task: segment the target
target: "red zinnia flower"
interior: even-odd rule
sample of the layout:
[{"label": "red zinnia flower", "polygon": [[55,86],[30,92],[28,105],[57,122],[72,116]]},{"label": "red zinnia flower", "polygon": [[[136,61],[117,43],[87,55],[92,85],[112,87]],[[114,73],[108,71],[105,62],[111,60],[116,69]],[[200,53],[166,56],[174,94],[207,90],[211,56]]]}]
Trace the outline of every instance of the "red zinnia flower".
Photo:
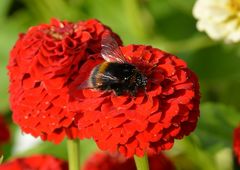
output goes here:
[{"label": "red zinnia flower", "polygon": [[238,127],[234,129],[233,144],[233,150],[237,159],[237,160],[240,165],[240,126],[238,126]]},{"label": "red zinnia flower", "polygon": [[[136,170],[136,168],[135,163],[133,158],[127,159],[120,155],[119,154],[113,155],[102,153],[96,153],[85,162],[83,170]],[[159,155],[149,156],[148,158],[149,162],[149,166],[150,170],[175,170],[175,168],[171,161],[163,154],[161,153],[157,154]]]},{"label": "red zinnia flower", "polygon": [[[148,79],[146,93],[140,90],[135,98],[128,94],[117,96],[110,91],[105,91],[86,89],[74,92],[75,96],[82,103],[73,102],[70,104],[72,111],[79,111],[83,113],[78,125],[81,132],[82,137],[93,137],[100,149],[113,152],[118,151],[129,158],[134,155],[143,156],[146,151],[150,152],[159,153],[160,151],[170,149],[173,145],[175,139],[181,139],[184,135],[188,135],[195,129],[199,115],[199,103],[200,101],[198,80],[194,73],[189,69],[184,61],[175,56],[150,46],[138,45],[129,45],[121,49],[127,61],[137,67]],[[80,69],[79,73],[90,72],[95,66],[104,61],[100,57],[94,59],[85,61],[84,65]],[[81,80],[75,82],[78,86],[83,80],[87,78],[87,74],[80,74]]]},{"label": "red zinnia flower", "polygon": [[4,119],[0,114],[0,145],[9,141],[10,139],[10,132],[8,127],[4,120]]},{"label": "red zinnia flower", "polygon": [[0,170],[68,170],[68,164],[66,161],[55,158],[49,155],[34,155],[36,156],[32,156],[24,158],[18,158],[2,164],[0,166]]},{"label": "red zinnia flower", "polygon": [[11,52],[10,60],[8,65],[10,81],[10,88],[9,86],[11,108],[13,112],[13,119],[21,128],[25,133],[29,133],[36,137],[39,136],[44,140],[53,141],[58,144],[66,135],[70,138],[75,138],[80,135],[77,126],[77,122],[80,117],[76,112],[71,112],[67,110],[69,92],[68,87],[79,73],[79,69],[88,57],[99,53],[101,49],[100,41],[103,33],[108,32],[121,43],[121,41],[116,34],[112,33],[110,29],[96,20],[90,20],[82,22],[72,23],[65,21],[61,22],[55,19],[49,24],[43,24],[29,28],[26,34],[21,34],[19,38]]}]

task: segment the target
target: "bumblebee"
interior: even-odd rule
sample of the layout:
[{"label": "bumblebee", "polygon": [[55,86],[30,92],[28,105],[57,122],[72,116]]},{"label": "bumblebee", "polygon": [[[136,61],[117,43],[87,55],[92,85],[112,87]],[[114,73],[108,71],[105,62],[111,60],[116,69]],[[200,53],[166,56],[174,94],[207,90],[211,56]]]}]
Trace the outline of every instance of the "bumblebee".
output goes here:
[{"label": "bumblebee", "polygon": [[82,89],[86,88],[90,88],[98,90],[110,90],[114,91],[115,95],[119,96],[126,92],[130,93],[132,96],[136,96],[138,89],[143,89],[145,90],[147,82],[147,77],[140,72],[135,66],[127,62],[124,57],[117,43],[111,36],[107,35],[108,36],[103,36],[101,43],[101,55],[105,61],[93,68],[88,79],[81,84],[80,87]]}]

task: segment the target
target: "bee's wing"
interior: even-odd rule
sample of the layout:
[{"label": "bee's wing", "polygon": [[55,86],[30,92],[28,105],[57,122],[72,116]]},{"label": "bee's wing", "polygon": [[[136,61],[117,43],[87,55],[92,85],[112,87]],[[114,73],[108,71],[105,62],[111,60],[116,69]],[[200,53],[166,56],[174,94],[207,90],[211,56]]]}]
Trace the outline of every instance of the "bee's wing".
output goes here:
[{"label": "bee's wing", "polygon": [[94,87],[90,81],[90,78],[88,78],[88,79],[82,82],[77,88],[78,90],[85,89],[93,89]]},{"label": "bee's wing", "polygon": [[109,74],[105,74],[101,73],[97,76],[100,76],[102,80],[106,82],[106,81],[110,81],[112,83],[119,83],[120,80],[116,77],[111,74],[107,73]]},{"label": "bee's wing", "polygon": [[101,81],[96,82],[96,85],[94,85],[91,83],[91,79],[93,78],[90,77],[86,80],[81,83],[81,84],[76,88],[80,90],[81,89],[92,89],[97,88],[102,86],[104,82],[107,83],[105,82],[112,83],[119,83],[119,79],[116,77],[110,74],[98,73],[94,79],[100,79]]},{"label": "bee's wing", "polygon": [[101,54],[105,61],[106,60],[108,62],[112,62],[125,63],[125,59],[117,43],[114,38],[110,35],[108,34],[104,34],[102,38],[101,47],[102,47]]}]

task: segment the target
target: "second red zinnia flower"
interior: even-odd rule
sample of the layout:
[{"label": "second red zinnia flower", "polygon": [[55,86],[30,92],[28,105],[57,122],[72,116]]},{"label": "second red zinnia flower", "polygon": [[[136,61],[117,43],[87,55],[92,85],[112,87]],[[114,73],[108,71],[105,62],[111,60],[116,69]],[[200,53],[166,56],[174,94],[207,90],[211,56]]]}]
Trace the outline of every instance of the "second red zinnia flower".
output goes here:
[{"label": "second red zinnia flower", "polygon": [[63,22],[53,19],[50,24],[43,24],[31,27],[26,34],[21,34],[19,38],[11,52],[8,66],[10,81],[9,91],[11,108],[13,112],[13,119],[21,128],[25,133],[29,133],[36,137],[40,136],[44,140],[54,141],[56,143],[61,142],[65,136],[72,138],[79,136],[79,131],[77,127],[77,122],[80,117],[76,112],[72,112],[67,109],[69,92],[68,88],[79,73],[79,70],[90,55],[99,55],[101,48],[101,37],[104,32],[108,32],[117,39],[121,44],[121,40],[107,27],[96,20],[90,20],[74,23],[63,21]]}]

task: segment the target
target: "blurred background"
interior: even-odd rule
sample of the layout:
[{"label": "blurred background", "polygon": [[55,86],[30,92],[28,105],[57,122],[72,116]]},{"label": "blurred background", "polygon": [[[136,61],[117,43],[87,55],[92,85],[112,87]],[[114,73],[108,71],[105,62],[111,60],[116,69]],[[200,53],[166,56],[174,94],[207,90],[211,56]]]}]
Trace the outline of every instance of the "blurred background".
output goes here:
[{"label": "blurred background", "polygon": [[[1,0],[0,5],[0,111],[3,115],[11,130],[11,140],[6,144],[0,146],[2,151],[5,155],[5,159],[12,157],[24,155],[30,155],[34,153],[46,153],[54,155],[61,158],[68,159],[64,142],[57,146],[47,142],[43,143],[39,141],[33,146],[27,142],[35,139],[26,139],[30,137],[25,134],[23,138],[18,128],[12,121],[8,101],[8,80],[6,66],[8,62],[9,52],[17,39],[20,32],[26,32],[28,27],[42,23],[50,23],[50,18],[54,17],[63,20],[75,21],[95,18],[107,25],[122,38],[125,45],[130,44],[142,44],[151,45],[176,55],[185,60],[190,68],[198,75],[200,81],[201,91],[201,116],[196,131],[183,140],[177,141],[172,150],[166,152],[180,170],[190,170],[194,169],[205,170],[229,170],[233,169],[234,159],[232,152],[232,147],[233,129],[238,125],[240,118],[240,51],[239,44],[226,44],[209,39],[205,33],[200,33],[196,28],[196,21],[192,14],[192,10],[195,0],[165,0],[163,1],[157,0],[53,0]],[[81,159],[83,162],[91,152],[97,149],[93,141],[85,140],[80,144],[85,146],[81,149]]]}]

